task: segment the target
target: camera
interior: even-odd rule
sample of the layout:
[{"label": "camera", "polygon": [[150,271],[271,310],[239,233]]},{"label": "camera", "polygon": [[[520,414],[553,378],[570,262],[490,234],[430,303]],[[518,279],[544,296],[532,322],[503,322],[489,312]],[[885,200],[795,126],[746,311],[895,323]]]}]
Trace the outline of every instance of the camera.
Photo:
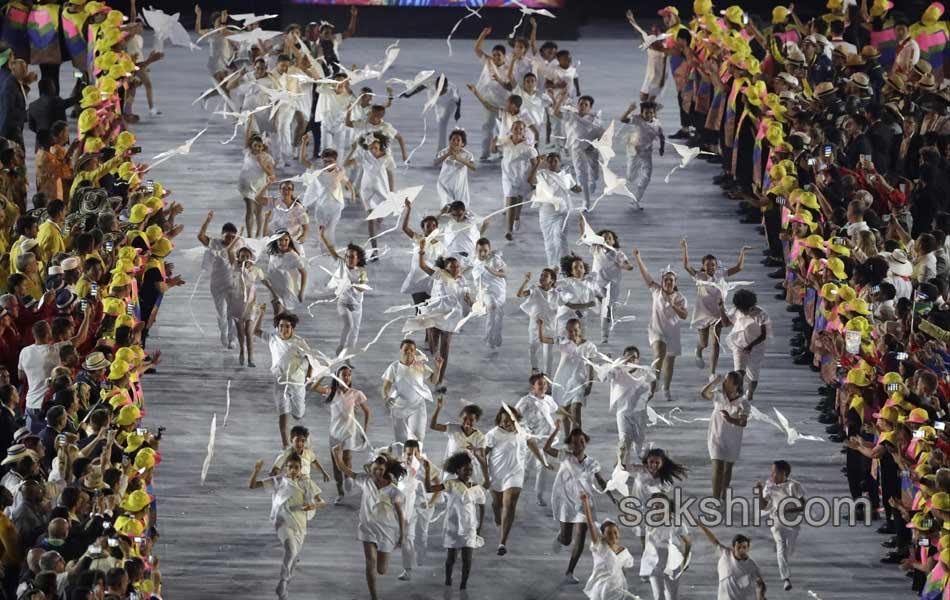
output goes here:
[{"label": "camera", "polygon": [[117,547],[119,544],[118,540],[115,538],[109,538],[107,541],[109,547]]},{"label": "camera", "polygon": [[142,152],[142,147],[140,146],[133,146],[129,148],[129,153],[132,154],[137,154]]},{"label": "camera", "polygon": [[144,436],[147,435],[148,431],[146,428],[137,428],[136,430],[136,434],[140,436]]},{"label": "camera", "polygon": [[945,431],[946,425],[947,424],[943,421],[936,421],[935,420],[934,425],[935,430],[940,431]]},{"label": "camera", "polygon": [[128,315],[133,315],[135,306],[132,302],[128,302],[126,307],[126,311]]},{"label": "camera", "polygon": [[87,308],[88,304],[88,302],[85,298],[80,301],[80,311],[84,312]]},{"label": "camera", "polygon": [[148,193],[150,193],[150,194],[154,192],[154,184],[153,180],[147,180],[145,183],[145,187]]},{"label": "camera", "polygon": [[930,542],[929,538],[920,538],[918,541],[918,545],[921,547],[928,547],[930,546]]},{"label": "camera", "polygon": [[830,145],[825,145],[823,151],[824,156],[826,157],[830,157],[832,152],[832,146]]},{"label": "camera", "polygon": [[924,431],[920,430],[917,430],[913,432],[913,438],[916,439],[920,439],[924,438]]},{"label": "camera", "polygon": [[164,426],[160,426],[157,428],[157,432],[154,436],[156,440],[160,440],[166,428]]},{"label": "camera", "polygon": [[93,298],[97,298],[98,292],[98,285],[96,282],[92,282],[90,286],[90,296]]},{"label": "camera", "polygon": [[900,361],[907,360],[909,356],[907,352],[897,352],[896,355],[896,359]]},{"label": "camera", "polygon": [[836,237],[834,238],[833,239],[833,243],[836,245],[846,245],[847,239],[842,237]]},{"label": "camera", "polygon": [[887,384],[886,387],[886,391],[889,393],[895,392],[900,390],[901,386],[900,384],[894,383],[892,384]]},{"label": "camera", "polygon": [[785,206],[786,202],[786,198],[782,197],[777,197],[775,201],[778,206]]},{"label": "camera", "polygon": [[106,241],[105,244],[105,251],[111,253],[113,249],[113,242],[111,241]]},{"label": "camera", "polygon": [[813,166],[816,164],[817,160],[814,158],[811,158],[807,159],[807,165],[809,166]]}]

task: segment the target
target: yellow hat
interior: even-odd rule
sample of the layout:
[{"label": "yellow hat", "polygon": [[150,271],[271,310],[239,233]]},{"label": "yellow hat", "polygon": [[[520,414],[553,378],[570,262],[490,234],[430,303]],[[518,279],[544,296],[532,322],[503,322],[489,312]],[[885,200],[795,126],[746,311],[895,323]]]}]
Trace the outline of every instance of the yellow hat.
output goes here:
[{"label": "yellow hat", "polygon": [[135,172],[135,165],[130,161],[126,161],[119,165],[118,172],[119,177],[123,180],[128,181]]},{"label": "yellow hat", "polygon": [[126,441],[124,449],[125,453],[131,453],[141,447],[144,442],[144,436],[139,434],[135,432],[132,432],[126,437]]},{"label": "yellow hat", "polygon": [[134,260],[138,255],[137,249],[131,246],[122,246],[118,251],[118,255],[119,259]]},{"label": "yellow hat", "polygon": [[787,21],[789,15],[789,11],[786,7],[782,6],[775,6],[772,11],[772,24],[781,24]]},{"label": "yellow hat", "polygon": [[844,256],[849,257],[851,253],[849,248],[846,245],[834,243],[833,239],[829,239],[826,243],[826,249],[832,253],[840,256]]},{"label": "yellow hat", "polygon": [[879,439],[879,443],[888,442],[892,444],[896,444],[896,439],[897,431],[888,431],[881,434]]},{"label": "yellow hat", "polygon": [[114,357],[114,360],[121,360],[131,364],[134,362],[135,354],[129,347],[124,347],[117,350]]},{"label": "yellow hat", "polygon": [[863,334],[869,333],[871,329],[870,323],[863,317],[855,317],[847,321],[845,328],[846,330],[855,331],[859,331]]},{"label": "yellow hat", "polygon": [[92,1],[87,3],[84,8],[85,13],[91,16],[104,11],[111,9],[102,2],[96,1]]},{"label": "yellow hat", "polygon": [[866,301],[861,298],[855,298],[844,305],[844,310],[851,313],[856,313],[862,315],[867,315],[871,314]]},{"label": "yellow hat", "polygon": [[155,196],[151,196],[143,202],[147,207],[153,211],[153,214],[163,209],[164,207],[164,203],[159,197]]},{"label": "yellow hat", "polygon": [[880,17],[882,16],[893,7],[893,3],[888,0],[874,0],[874,1],[870,9],[870,15],[873,17]]},{"label": "yellow hat", "polygon": [[827,0],[826,7],[830,10],[838,10],[842,8],[843,4],[843,0]]},{"label": "yellow hat", "polygon": [[156,463],[155,451],[150,448],[142,448],[135,457],[134,466],[137,470],[152,468]]},{"label": "yellow hat", "polygon": [[784,176],[779,179],[772,179],[778,182],[767,191],[768,194],[774,194],[780,196],[786,195],[796,188],[798,184],[798,182],[796,178],[792,176]]},{"label": "yellow hat", "polygon": [[153,194],[155,197],[162,198],[165,196],[165,191],[162,185],[159,182],[155,181],[153,183]]},{"label": "yellow hat", "polygon": [[725,10],[721,12],[725,17],[727,21],[737,25],[742,25],[744,13],[741,7],[736,5],[734,5],[729,7]]},{"label": "yellow hat", "polygon": [[816,234],[812,234],[801,240],[801,244],[806,247],[813,248],[824,248],[824,239],[820,235]]},{"label": "yellow hat", "polygon": [[126,309],[126,303],[120,298],[107,297],[102,299],[103,310],[104,314],[111,316],[117,316],[124,313]]},{"label": "yellow hat", "polygon": [[80,104],[82,109],[93,108],[103,103],[103,100],[101,94],[100,89],[95,86],[89,86],[83,87]]},{"label": "yellow hat", "polygon": [[115,360],[111,363],[108,375],[108,379],[115,381],[116,380],[120,380],[128,374],[130,366],[126,361]]},{"label": "yellow hat", "polygon": [[91,130],[98,124],[99,120],[97,112],[94,108],[87,108],[80,113],[79,120],[79,130],[81,134]]},{"label": "yellow hat", "polygon": [[118,532],[128,537],[140,537],[144,532],[144,524],[139,520],[124,515],[116,518],[114,522],[114,529]]},{"label": "yellow hat", "polygon": [[828,270],[839,280],[845,280],[847,277],[843,262],[837,258],[829,258],[826,264]]},{"label": "yellow hat", "polygon": [[929,422],[929,415],[925,409],[921,408],[914,408],[907,416],[904,421],[905,423],[918,424],[923,424]]},{"label": "yellow hat", "polygon": [[811,209],[818,210],[819,206],[816,195],[812,192],[808,192],[803,189],[797,189],[790,194],[789,199],[793,204],[798,204]]},{"label": "yellow hat", "polygon": [[152,500],[144,490],[136,490],[123,499],[120,506],[125,510],[132,513],[140,512],[149,506]]},{"label": "yellow hat", "polygon": [[162,238],[164,234],[162,228],[158,225],[154,224],[149,226],[145,229],[145,233],[148,238],[150,244],[154,244],[157,240]]},{"label": "yellow hat", "polygon": [[864,370],[855,368],[854,369],[850,369],[846,377],[847,382],[860,387],[867,387],[870,383]]},{"label": "yellow hat", "polygon": [[129,275],[120,272],[115,274],[112,278],[110,282],[109,287],[113,289],[120,288],[130,285],[132,281],[131,277]]},{"label": "yellow hat", "polygon": [[919,512],[912,517],[911,522],[912,527],[919,530],[927,530],[930,528],[923,526],[925,525],[924,521],[927,519],[927,515],[923,512]]},{"label": "yellow hat", "polygon": [[694,0],[693,5],[693,11],[696,16],[702,17],[710,14],[712,10],[712,0]]},{"label": "yellow hat", "polygon": [[879,413],[876,413],[878,418],[889,423],[897,423],[899,415],[897,408],[893,406],[886,406],[881,409]]},{"label": "yellow hat", "polygon": [[896,372],[889,372],[884,375],[882,379],[882,383],[886,385],[897,384],[903,384],[903,380],[901,375]]},{"label": "yellow hat", "polygon": [[943,511],[950,511],[950,495],[946,492],[939,492],[931,496],[930,503],[933,508]]},{"label": "yellow hat", "polygon": [[141,364],[144,360],[146,356],[144,349],[139,345],[135,344],[128,347],[134,352],[136,364]]},{"label": "yellow hat", "polygon": [[171,241],[166,238],[160,238],[150,247],[150,253],[154,256],[161,257],[165,257],[169,255],[174,247]]},{"label": "yellow hat", "polygon": [[128,314],[124,313],[117,316],[115,323],[115,327],[124,327],[122,326],[133,327],[136,322],[135,318]]},{"label": "yellow hat", "polygon": [[113,27],[117,27],[123,24],[126,19],[122,12],[118,10],[111,10],[106,16],[105,23]]},{"label": "yellow hat", "polygon": [[114,146],[117,154],[125,151],[135,145],[136,141],[135,135],[129,131],[122,131],[117,137]]},{"label": "yellow hat", "polygon": [[130,211],[128,221],[133,224],[139,224],[146,220],[151,213],[151,211],[145,204],[135,204]]},{"label": "yellow hat", "polygon": [[85,153],[94,153],[98,152],[104,148],[105,144],[100,137],[89,137],[84,140],[83,151]]},{"label": "yellow hat", "polygon": [[141,416],[140,410],[134,405],[126,405],[121,408],[117,417],[116,418],[116,424],[124,427],[132,424],[138,421]]},{"label": "yellow hat", "polygon": [[824,299],[831,302],[837,301],[837,297],[839,292],[839,286],[834,283],[830,282],[823,285],[820,291],[820,296]]},{"label": "yellow hat", "polygon": [[850,302],[856,298],[856,292],[850,285],[844,284],[839,287],[839,294],[838,292],[839,299],[845,302]]},{"label": "yellow hat", "polygon": [[94,66],[100,70],[109,70],[119,59],[118,55],[113,51],[109,50],[100,54],[94,60]]},{"label": "yellow hat", "polygon": [[944,6],[938,2],[934,2],[930,4],[921,17],[921,22],[925,25],[933,25],[939,21],[944,12]]}]

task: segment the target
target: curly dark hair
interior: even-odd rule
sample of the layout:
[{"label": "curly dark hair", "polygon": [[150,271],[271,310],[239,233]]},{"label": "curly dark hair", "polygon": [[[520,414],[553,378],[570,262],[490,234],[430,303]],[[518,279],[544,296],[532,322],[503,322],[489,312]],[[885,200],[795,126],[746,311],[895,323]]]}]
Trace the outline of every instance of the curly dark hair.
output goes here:
[{"label": "curly dark hair", "polygon": [[443,470],[456,476],[462,468],[472,464],[472,457],[466,452],[459,452],[454,454],[444,461]]}]

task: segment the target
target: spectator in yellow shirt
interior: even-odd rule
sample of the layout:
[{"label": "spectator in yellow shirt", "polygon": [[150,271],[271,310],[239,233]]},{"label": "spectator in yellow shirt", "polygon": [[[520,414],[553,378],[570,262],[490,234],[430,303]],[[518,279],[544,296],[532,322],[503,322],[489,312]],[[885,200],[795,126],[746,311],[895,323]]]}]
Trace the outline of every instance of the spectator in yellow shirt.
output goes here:
[{"label": "spectator in yellow shirt", "polygon": [[44,263],[49,264],[50,259],[57,254],[65,252],[66,248],[62,232],[62,228],[65,220],[65,203],[60,200],[51,200],[47,207],[48,219],[40,225],[37,236],[39,260]]}]

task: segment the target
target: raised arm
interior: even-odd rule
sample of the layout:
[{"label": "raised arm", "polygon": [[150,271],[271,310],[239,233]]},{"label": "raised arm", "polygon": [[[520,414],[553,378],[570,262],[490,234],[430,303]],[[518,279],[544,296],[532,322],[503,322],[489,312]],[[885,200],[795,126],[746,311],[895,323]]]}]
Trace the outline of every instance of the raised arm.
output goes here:
[{"label": "raised arm", "polygon": [[626,110],[620,118],[621,123],[629,123],[632,115],[636,111],[637,107],[636,101],[628,106]]},{"label": "raised arm", "polygon": [[695,277],[697,271],[690,267],[689,263],[688,252],[688,246],[687,241],[685,238],[680,241],[680,245],[682,250],[683,264],[684,269],[693,277]]},{"label": "raised arm", "polygon": [[700,520],[696,522],[698,526],[709,541],[713,545],[718,547],[722,547],[722,545],[718,539],[712,531]]},{"label": "raised arm", "polygon": [[536,18],[532,16],[530,19],[530,31],[529,40],[530,52],[534,55],[538,55],[537,42],[537,22]]},{"label": "raised arm", "polygon": [[561,427],[561,420],[556,420],[554,424],[554,429],[548,437],[543,448],[544,453],[550,456],[557,458],[558,456],[558,451],[553,448],[553,445]]},{"label": "raised arm", "polygon": [[496,106],[487,101],[478,91],[474,84],[469,83],[466,86],[469,90],[483,106],[486,110],[491,111],[496,111],[500,108]]},{"label": "raised arm", "polygon": [[411,216],[412,210],[412,205],[407,198],[404,202],[405,210],[404,216],[402,222],[402,231],[411,239],[415,240],[415,233],[409,224]]},{"label": "raised arm", "polygon": [[194,10],[196,17],[195,32],[200,36],[205,34],[208,30],[203,29],[201,24],[202,18],[202,11],[200,5],[196,4]]},{"label": "raised arm", "polygon": [[516,293],[516,297],[521,298],[527,298],[531,293],[526,289],[531,279],[532,275],[531,271],[525,274],[525,275],[520,287],[519,288]]},{"label": "raised arm", "polygon": [[352,6],[350,10],[350,19],[347,30],[341,34],[343,39],[347,39],[354,36],[356,31],[357,25],[358,10],[356,6]]},{"label": "raised arm", "polygon": [[475,43],[474,50],[476,56],[480,59],[489,59],[490,57],[483,51],[482,46],[485,40],[492,31],[491,27],[485,27],[481,32]]},{"label": "raised arm", "polygon": [[210,243],[210,239],[207,235],[207,229],[210,224],[212,220],[214,215],[214,211],[212,210],[208,212],[208,213],[197,235],[199,242],[206,247],[208,247]]},{"label": "raised arm", "polygon": [[264,487],[264,482],[257,480],[263,467],[264,461],[259,459],[255,464],[255,465],[248,484],[249,489],[253,489],[260,488]]},{"label": "raised arm", "polygon": [[444,489],[444,485],[439,483],[433,483],[431,476],[431,464],[428,459],[424,459],[424,473],[423,484],[424,488],[427,493],[436,493],[441,491]]},{"label": "raised arm", "polygon": [[751,246],[743,245],[740,250],[738,260],[735,266],[732,267],[726,271],[726,276],[731,276],[736,274],[741,271],[744,265],[745,260],[747,251],[751,249]]},{"label": "raised arm", "polygon": [[648,287],[652,288],[656,285],[641,258],[638,248],[634,247],[632,253],[636,260],[637,265],[639,269],[644,282]]},{"label": "raised arm", "polygon": [[425,259],[425,240],[421,238],[419,245],[418,260],[420,269],[428,275],[434,274],[435,270],[427,265]]},{"label": "raised arm", "polygon": [[444,405],[444,396],[441,394],[437,396],[436,407],[430,419],[430,429],[441,432],[447,432],[447,425],[438,423],[438,419],[440,412]]},{"label": "raised arm", "polygon": [[700,393],[701,397],[707,400],[712,400],[713,398],[715,388],[722,382],[722,377],[718,375],[710,381],[701,389]]}]

